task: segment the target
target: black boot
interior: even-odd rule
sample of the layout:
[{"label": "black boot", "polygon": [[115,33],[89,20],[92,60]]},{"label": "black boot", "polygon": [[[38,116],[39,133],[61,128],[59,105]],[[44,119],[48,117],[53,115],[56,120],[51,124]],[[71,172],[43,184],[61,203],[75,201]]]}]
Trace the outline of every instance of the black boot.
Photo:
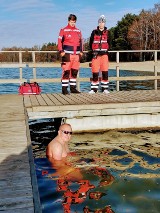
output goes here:
[{"label": "black boot", "polygon": [[74,85],[70,85],[70,92],[73,93],[80,93],[76,88],[76,86]]},{"label": "black boot", "polygon": [[66,86],[62,86],[62,94],[65,95],[69,94],[69,93]]},{"label": "black boot", "polygon": [[101,91],[104,92],[105,88],[103,87],[101,87]]}]

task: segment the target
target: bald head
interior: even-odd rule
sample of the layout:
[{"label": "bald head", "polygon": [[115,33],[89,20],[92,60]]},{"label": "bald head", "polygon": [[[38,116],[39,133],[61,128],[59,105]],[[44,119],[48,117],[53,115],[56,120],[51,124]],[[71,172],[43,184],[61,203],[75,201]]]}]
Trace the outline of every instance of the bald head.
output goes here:
[{"label": "bald head", "polygon": [[62,124],[59,128],[59,130],[68,130],[69,127],[69,130],[72,130],[72,128],[70,124],[64,123],[66,124]]}]

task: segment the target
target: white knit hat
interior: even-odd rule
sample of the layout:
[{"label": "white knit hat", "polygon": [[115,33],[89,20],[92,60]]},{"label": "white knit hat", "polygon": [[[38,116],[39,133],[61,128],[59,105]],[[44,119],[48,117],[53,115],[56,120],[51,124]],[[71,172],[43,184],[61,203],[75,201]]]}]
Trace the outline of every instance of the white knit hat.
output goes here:
[{"label": "white knit hat", "polygon": [[98,20],[98,24],[101,22],[106,23],[106,19],[104,15],[101,15]]}]

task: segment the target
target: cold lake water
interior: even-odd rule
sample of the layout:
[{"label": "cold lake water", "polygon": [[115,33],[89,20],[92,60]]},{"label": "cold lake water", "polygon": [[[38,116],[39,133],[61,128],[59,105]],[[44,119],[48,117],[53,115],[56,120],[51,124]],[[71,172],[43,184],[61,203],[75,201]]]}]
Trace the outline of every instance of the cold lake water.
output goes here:
[{"label": "cold lake water", "polygon": [[45,155],[46,146],[57,133],[57,121],[51,120],[31,121],[30,124],[31,136],[34,154],[35,164],[40,196],[42,207],[44,213],[61,212],[69,213],[70,212],[105,212],[110,213],[114,212],[119,213],[152,213],[160,213],[160,131],[156,130],[123,132],[117,131],[112,131],[92,133],[77,134],[73,134],[69,145],[73,155],[67,158],[67,162],[57,166],[53,162],[48,160]]},{"label": "cold lake water", "polygon": [[[146,90],[149,89],[153,89],[154,87],[153,81],[124,81],[120,82],[120,90],[133,90],[142,89]],[[61,76],[61,68],[36,68],[37,72],[37,78],[60,78]],[[4,79],[2,78],[8,79],[12,78],[15,79],[19,78],[19,68],[0,68],[0,79]],[[54,92],[58,93],[61,92],[61,84],[59,83],[40,83],[40,85],[42,89],[42,93],[50,93]],[[0,94],[11,93],[17,93],[19,84],[0,84]],[[121,70],[120,72],[120,76],[134,76],[138,75],[140,76],[149,75],[153,75],[153,73],[145,72],[135,72],[131,71]],[[33,72],[32,68],[26,67],[24,68],[23,69],[23,75],[22,77],[28,80],[32,78],[33,78]],[[91,77],[91,72],[89,68],[81,68],[79,73],[80,77]],[[84,92],[88,92],[90,89],[90,82],[81,82],[80,87],[81,91]],[[110,90],[112,91],[116,90],[116,85],[114,81],[111,81],[109,85],[110,86]],[[116,70],[109,70],[109,76],[111,77],[116,76]]]},{"label": "cold lake water", "polygon": [[[47,159],[45,153],[47,144],[56,136],[61,119],[50,119],[30,120],[29,122],[32,144],[40,198],[43,213],[84,213],[113,213],[160,213],[160,130],[126,131],[112,131],[89,133],[73,134],[69,144],[72,155],[68,157],[67,161],[57,165]],[[120,90],[153,89],[153,82],[149,81],[130,82],[120,82]],[[61,68],[37,68],[37,77],[44,78],[50,78],[61,77]],[[41,83],[42,93],[57,93],[61,92],[61,85],[56,83]],[[19,69],[0,69],[0,78],[19,78]],[[0,84],[0,94],[17,93],[19,84]],[[147,75],[151,73],[142,72],[121,71],[120,76]],[[23,78],[29,79],[32,78],[32,69],[28,68],[23,68]],[[80,73],[80,77],[90,77],[90,69],[85,68],[81,68]],[[80,88],[82,92],[88,92],[90,89],[90,82],[81,84]],[[115,91],[115,82],[110,82],[110,91]],[[116,70],[109,70],[109,76],[116,76]]]}]

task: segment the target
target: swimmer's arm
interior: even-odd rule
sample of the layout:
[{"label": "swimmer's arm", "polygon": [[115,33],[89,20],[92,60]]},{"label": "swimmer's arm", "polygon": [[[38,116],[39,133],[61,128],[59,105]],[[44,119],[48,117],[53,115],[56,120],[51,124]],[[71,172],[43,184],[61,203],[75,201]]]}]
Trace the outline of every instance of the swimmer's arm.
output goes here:
[{"label": "swimmer's arm", "polygon": [[69,142],[65,143],[65,148],[68,154],[70,152],[68,144],[68,143]]},{"label": "swimmer's arm", "polygon": [[56,160],[62,160],[62,152],[63,150],[61,144],[57,143],[56,146],[48,147],[47,148],[46,154],[48,156],[46,157],[53,158]]}]

